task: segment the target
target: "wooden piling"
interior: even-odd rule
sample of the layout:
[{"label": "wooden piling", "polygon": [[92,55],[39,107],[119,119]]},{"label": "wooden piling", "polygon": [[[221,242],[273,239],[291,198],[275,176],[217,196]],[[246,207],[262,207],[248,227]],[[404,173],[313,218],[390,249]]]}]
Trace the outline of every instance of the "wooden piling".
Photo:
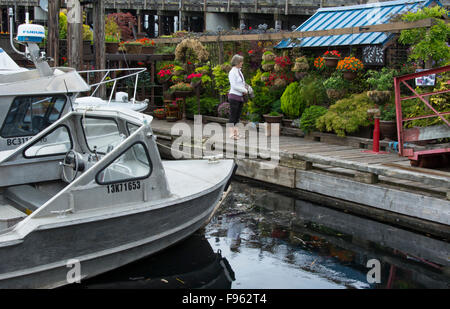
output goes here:
[{"label": "wooden piling", "polygon": [[[95,69],[102,70],[106,68],[105,53],[105,6],[103,0],[98,1],[94,2],[93,7],[94,29],[94,43],[95,65]],[[106,89],[104,85],[98,89],[99,97],[104,97],[106,94]],[[95,82],[100,82],[103,74],[101,73],[95,75]]]},{"label": "wooden piling", "polygon": [[80,70],[83,62],[82,29],[82,15],[80,1],[78,0],[67,0],[67,7],[68,11],[67,18],[68,23],[67,30],[67,56],[70,67]]},{"label": "wooden piling", "polygon": [[53,59],[53,66],[59,66],[59,20],[60,4],[60,0],[49,1],[48,8],[48,30],[47,45],[48,43],[47,55]]}]

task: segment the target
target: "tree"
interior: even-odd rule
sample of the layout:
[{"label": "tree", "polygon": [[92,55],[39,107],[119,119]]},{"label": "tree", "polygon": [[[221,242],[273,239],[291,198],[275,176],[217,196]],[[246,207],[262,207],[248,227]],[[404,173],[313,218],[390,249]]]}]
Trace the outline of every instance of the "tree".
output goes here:
[{"label": "tree", "polygon": [[420,28],[404,30],[400,33],[399,41],[403,44],[410,44],[412,48],[409,58],[414,61],[423,61],[427,67],[432,67],[432,62],[433,60],[436,66],[440,66],[446,63],[450,60],[450,48],[447,43],[450,37],[450,27],[444,19],[448,15],[448,11],[438,5],[434,7],[426,7],[415,12],[408,12],[401,17],[402,21],[411,22],[431,18],[435,21],[435,25],[429,28]]}]

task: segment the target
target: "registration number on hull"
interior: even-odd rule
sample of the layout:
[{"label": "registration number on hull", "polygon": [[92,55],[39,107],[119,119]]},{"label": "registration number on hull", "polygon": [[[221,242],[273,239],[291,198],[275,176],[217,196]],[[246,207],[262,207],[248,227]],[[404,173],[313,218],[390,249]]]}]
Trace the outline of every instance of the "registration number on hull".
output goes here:
[{"label": "registration number on hull", "polygon": [[106,186],[107,188],[107,193],[110,194],[124,192],[139,190],[141,188],[141,184],[140,181],[131,181],[127,182],[112,184]]}]

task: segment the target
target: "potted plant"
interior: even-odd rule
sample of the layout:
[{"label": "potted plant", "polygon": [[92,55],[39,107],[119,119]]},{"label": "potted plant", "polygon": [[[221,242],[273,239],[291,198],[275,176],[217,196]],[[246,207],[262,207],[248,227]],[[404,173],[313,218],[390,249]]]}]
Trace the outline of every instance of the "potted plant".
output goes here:
[{"label": "potted plant", "polygon": [[336,50],[330,50],[332,51],[327,51],[323,54],[323,58],[325,61],[325,65],[330,68],[334,68],[337,66],[338,62],[341,57],[341,54]]},{"label": "potted plant", "polygon": [[390,102],[380,107],[381,116],[380,114],[380,139],[387,138],[391,140],[397,140],[397,134],[396,111],[396,107],[394,102]]},{"label": "potted plant", "polygon": [[112,54],[116,54],[118,51],[120,40],[120,39],[119,35],[105,35],[105,52],[108,53]]},{"label": "potted plant", "polygon": [[172,76],[173,72],[174,65],[172,63],[161,68],[161,70],[157,73],[158,79],[162,84],[167,84],[170,80]]},{"label": "potted plant", "polygon": [[377,104],[383,104],[388,101],[391,97],[393,88],[394,70],[389,69],[384,67],[381,71],[369,70],[366,75],[367,79],[367,83],[369,84],[371,90],[367,92],[367,96]]},{"label": "potted plant", "polygon": [[188,81],[189,80],[192,87],[195,88],[201,85],[202,79],[202,74],[200,73],[193,73],[187,76]]},{"label": "potted plant", "polygon": [[324,70],[326,66],[325,65],[325,61],[323,57],[321,56],[320,56],[316,58],[315,59],[313,63],[314,67],[319,71],[320,71]]},{"label": "potted plant", "polygon": [[217,109],[217,113],[219,117],[228,119],[230,115],[230,103],[226,102],[224,102],[220,104]]},{"label": "potted plant", "polygon": [[165,109],[163,108],[159,108],[161,109],[157,109],[153,111],[153,115],[158,119],[163,120],[165,118],[166,114]]},{"label": "potted plant", "polygon": [[307,60],[305,56],[301,56],[303,57],[297,57],[295,60],[292,70],[295,74],[296,79],[299,80],[305,77],[309,68],[309,65]]},{"label": "potted plant", "polygon": [[129,54],[140,54],[142,50],[142,45],[140,42],[134,41],[126,41],[121,43],[121,45],[125,47],[126,52]]},{"label": "potted plant", "polygon": [[192,93],[193,88],[190,84],[182,82],[180,82],[170,87],[169,90],[173,95],[176,98],[184,98],[188,96]]},{"label": "potted plant", "polygon": [[281,123],[281,121],[283,117],[283,115],[275,111],[272,111],[271,113],[263,115],[265,122],[270,123]]},{"label": "potted plant", "polygon": [[345,96],[347,89],[347,82],[343,79],[341,74],[337,73],[333,73],[330,77],[323,82],[324,87],[325,87],[328,98],[332,100],[338,100]]},{"label": "potted plant", "polygon": [[274,61],[275,61],[274,70],[277,72],[281,72],[285,71],[290,67],[291,63],[291,61],[289,57],[287,56],[278,56],[280,57],[276,57]]},{"label": "potted plant", "polygon": [[171,121],[175,121],[181,119],[180,106],[180,99],[177,99],[169,103],[166,103],[165,107],[166,113],[166,120],[170,122]]},{"label": "potted plant", "polygon": [[117,53],[120,41],[121,38],[119,25],[118,25],[113,16],[108,15],[105,20],[105,47],[106,53],[110,53],[113,54]]},{"label": "potted plant", "polygon": [[155,47],[155,43],[154,41],[149,39],[150,38],[140,38],[142,39],[138,39],[137,42],[141,43],[142,47],[141,53],[146,54],[153,54],[154,52]]},{"label": "potted plant", "polygon": [[348,80],[352,80],[357,77],[357,72],[363,69],[364,67],[362,61],[357,58],[353,56],[349,56],[341,60],[339,60],[336,68],[338,71],[343,72],[343,75],[344,79]]}]

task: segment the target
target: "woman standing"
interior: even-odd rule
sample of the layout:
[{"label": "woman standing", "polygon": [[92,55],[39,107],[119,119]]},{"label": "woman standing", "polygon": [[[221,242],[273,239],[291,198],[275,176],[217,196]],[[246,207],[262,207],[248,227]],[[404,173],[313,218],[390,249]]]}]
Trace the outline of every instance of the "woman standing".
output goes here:
[{"label": "woman standing", "polygon": [[232,56],[231,63],[232,68],[228,75],[230,86],[230,90],[228,94],[228,100],[230,104],[230,112],[229,123],[234,124],[230,131],[230,138],[239,139],[239,132],[237,127],[235,127],[239,120],[244,102],[244,95],[248,94],[248,86],[246,85],[244,77],[241,71],[244,59],[243,56],[237,55]]}]

